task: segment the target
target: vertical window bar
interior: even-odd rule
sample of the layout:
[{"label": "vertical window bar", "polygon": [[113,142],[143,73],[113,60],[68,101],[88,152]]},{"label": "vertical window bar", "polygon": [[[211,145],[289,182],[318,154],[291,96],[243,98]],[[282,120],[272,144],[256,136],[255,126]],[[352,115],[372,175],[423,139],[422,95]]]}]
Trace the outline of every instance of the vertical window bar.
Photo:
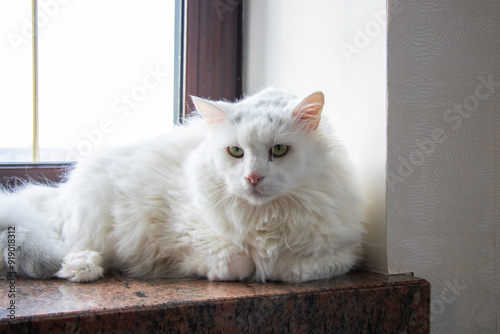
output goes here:
[{"label": "vertical window bar", "polygon": [[174,124],[177,125],[183,123],[185,106],[184,101],[185,92],[184,75],[185,77],[184,60],[185,55],[184,52],[185,36],[184,32],[185,6],[185,0],[176,0],[175,5],[175,51],[174,62],[175,60],[174,69]]},{"label": "vertical window bar", "polygon": [[38,97],[39,99],[38,92],[38,15],[37,11],[38,5],[38,0],[32,0],[32,65],[33,87],[33,138],[32,161],[34,163],[39,163],[39,113],[38,106],[39,108]]}]

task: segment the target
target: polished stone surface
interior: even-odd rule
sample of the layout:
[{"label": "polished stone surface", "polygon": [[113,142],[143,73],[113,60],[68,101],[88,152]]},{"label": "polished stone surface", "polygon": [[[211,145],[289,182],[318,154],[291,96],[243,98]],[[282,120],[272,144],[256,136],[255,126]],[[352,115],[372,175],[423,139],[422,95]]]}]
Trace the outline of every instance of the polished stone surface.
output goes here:
[{"label": "polished stone surface", "polygon": [[[319,333],[323,332],[358,333],[429,333],[430,285],[424,280],[407,275],[388,276],[362,271],[331,279],[298,284],[288,284],[277,282],[260,283],[232,282],[211,282],[200,280],[175,280],[169,279],[145,280],[131,279],[114,272],[95,282],[87,283],[75,283],[54,279],[39,281],[18,279],[11,285],[9,281],[0,281],[0,332],[92,332],[96,333],[129,332],[170,332],[174,333],[197,332],[222,333],[254,332],[261,333]],[[10,302],[14,300],[15,312],[14,325],[9,323]],[[9,297],[15,289],[15,298]]]}]

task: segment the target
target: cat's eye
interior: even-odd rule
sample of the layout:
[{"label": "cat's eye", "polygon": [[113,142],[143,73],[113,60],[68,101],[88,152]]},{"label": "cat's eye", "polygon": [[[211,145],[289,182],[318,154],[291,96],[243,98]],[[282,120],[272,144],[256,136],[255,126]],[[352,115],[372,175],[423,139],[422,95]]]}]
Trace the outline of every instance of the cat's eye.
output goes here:
[{"label": "cat's eye", "polygon": [[236,146],[231,146],[227,148],[228,153],[232,156],[236,158],[240,158],[243,157],[244,153],[243,149],[240,148]]},{"label": "cat's eye", "polygon": [[269,152],[272,157],[281,157],[285,155],[288,151],[288,146],[278,144],[280,145],[274,145],[270,150],[270,152]]}]

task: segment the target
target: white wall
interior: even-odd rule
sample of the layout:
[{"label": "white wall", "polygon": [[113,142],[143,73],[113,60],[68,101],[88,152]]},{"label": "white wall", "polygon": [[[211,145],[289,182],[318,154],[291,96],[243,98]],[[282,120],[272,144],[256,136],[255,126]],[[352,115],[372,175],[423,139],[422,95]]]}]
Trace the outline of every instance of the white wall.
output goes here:
[{"label": "white wall", "polygon": [[368,209],[370,229],[367,239],[367,262],[370,269],[387,273],[386,254],[385,186],[386,152],[386,5],[384,0],[331,1],[327,0],[246,0],[244,4],[244,68],[243,73],[244,93],[251,94],[269,85],[304,97],[317,90],[324,91],[326,100],[325,111],[340,137],[344,142],[360,172],[361,181],[371,202]]}]

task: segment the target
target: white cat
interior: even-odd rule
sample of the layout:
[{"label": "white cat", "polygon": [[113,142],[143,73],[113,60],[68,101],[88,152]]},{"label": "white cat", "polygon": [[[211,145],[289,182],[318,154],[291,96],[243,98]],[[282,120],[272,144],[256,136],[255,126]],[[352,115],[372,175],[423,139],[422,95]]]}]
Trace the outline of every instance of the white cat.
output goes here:
[{"label": "white cat", "polygon": [[361,254],[361,238],[364,231],[361,197],[355,185],[345,153],[324,121],[320,122],[324,99],[322,92],[313,93],[303,100],[274,89],[268,89],[235,103],[192,98],[200,116],[189,119],[186,125],[177,127],[172,134],[130,147],[104,149],[95,156],[78,164],[65,182],[56,187],[30,185],[18,191],[0,193],[0,249],[4,260],[0,265],[0,273],[4,277],[15,270],[19,276],[37,278],[55,276],[77,282],[96,280],[110,269],[120,270],[134,277],[205,277],[211,280],[273,280],[300,282],[326,278],[346,273],[357,263]]}]

